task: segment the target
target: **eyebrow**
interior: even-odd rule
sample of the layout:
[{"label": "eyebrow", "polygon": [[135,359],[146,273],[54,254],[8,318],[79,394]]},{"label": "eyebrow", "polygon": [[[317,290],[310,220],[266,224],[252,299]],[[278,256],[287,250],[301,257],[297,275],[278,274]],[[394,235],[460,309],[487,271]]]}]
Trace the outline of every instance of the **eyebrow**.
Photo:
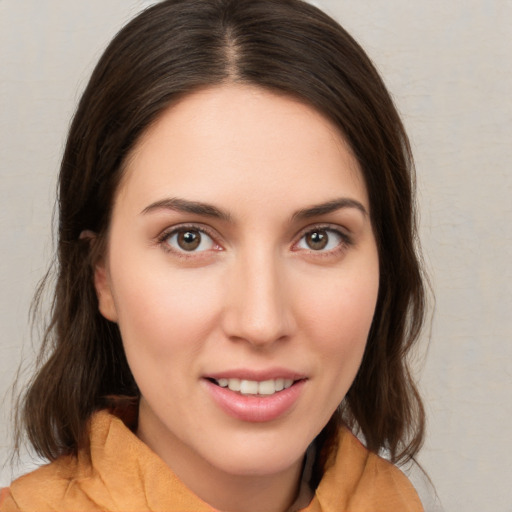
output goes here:
[{"label": "eyebrow", "polygon": [[140,213],[145,214],[158,210],[163,209],[195,214],[202,216],[215,218],[227,221],[231,221],[231,216],[226,212],[212,205],[206,203],[195,201],[191,201],[179,198],[168,198],[154,202],[147,207]]},{"label": "eyebrow", "polygon": [[368,216],[368,212],[361,202],[350,198],[340,198],[338,199],[334,199],[327,202],[311,206],[307,208],[299,210],[292,215],[292,220],[302,220],[324,215],[346,208],[354,208],[360,211],[365,217]]},{"label": "eyebrow", "polygon": [[[230,214],[210,204],[197,201],[192,201],[180,198],[167,198],[154,202],[142,210],[141,214],[147,214],[160,209],[196,214],[202,216],[214,218],[229,222],[232,220]],[[344,208],[354,208],[360,211],[363,215],[368,216],[367,210],[359,201],[349,198],[339,198],[305,208],[299,210],[292,215],[292,221],[307,219],[328,214]]]}]

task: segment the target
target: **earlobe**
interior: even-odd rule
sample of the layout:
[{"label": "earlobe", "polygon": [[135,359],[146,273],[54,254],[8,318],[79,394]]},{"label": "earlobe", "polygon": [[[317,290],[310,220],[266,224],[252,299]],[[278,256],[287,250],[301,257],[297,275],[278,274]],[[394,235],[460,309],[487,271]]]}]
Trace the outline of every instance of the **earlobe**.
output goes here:
[{"label": "earlobe", "polygon": [[95,265],[94,272],[94,284],[98,300],[98,305],[100,313],[108,320],[113,322],[117,322],[117,313],[112,293],[108,272],[103,260]]},{"label": "earlobe", "polygon": [[90,230],[85,230],[80,233],[79,239],[88,241],[90,254],[94,270],[94,285],[98,301],[98,307],[101,314],[108,320],[113,322],[117,322],[117,313],[112,293],[109,275],[104,256],[99,255],[103,252],[98,244],[100,240],[97,234]]}]

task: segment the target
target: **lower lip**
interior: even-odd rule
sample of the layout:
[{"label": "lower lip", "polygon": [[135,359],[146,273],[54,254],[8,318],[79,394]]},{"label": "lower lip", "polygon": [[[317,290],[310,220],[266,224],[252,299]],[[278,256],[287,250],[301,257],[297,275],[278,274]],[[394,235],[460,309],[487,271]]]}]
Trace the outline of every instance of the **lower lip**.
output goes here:
[{"label": "lower lip", "polygon": [[291,410],[299,398],[306,381],[302,380],[295,382],[291,387],[267,396],[244,395],[219,386],[206,379],[204,381],[210,394],[217,405],[229,415],[242,421],[251,422],[268,422],[279,418]]}]

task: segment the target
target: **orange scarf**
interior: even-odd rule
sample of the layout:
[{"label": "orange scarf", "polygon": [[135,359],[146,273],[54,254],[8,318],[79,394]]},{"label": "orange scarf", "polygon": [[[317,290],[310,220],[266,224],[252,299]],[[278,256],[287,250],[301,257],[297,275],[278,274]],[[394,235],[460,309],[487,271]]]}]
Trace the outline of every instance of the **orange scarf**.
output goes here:
[{"label": "orange scarf", "polygon": [[[215,512],[213,508],[192,493],[157,455],[138,439],[120,419],[105,411],[100,411],[93,416],[91,423],[91,465],[83,453],[76,457],[64,456],[13,482],[10,488],[0,493],[0,512],[40,512],[44,511],[79,512],[107,511],[140,512],[144,511],[167,512]],[[347,430],[343,429],[340,434],[339,447],[333,464],[328,468],[317,489],[311,503],[301,512],[422,512],[423,508],[413,487],[401,471],[388,462],[370,452]]]}]

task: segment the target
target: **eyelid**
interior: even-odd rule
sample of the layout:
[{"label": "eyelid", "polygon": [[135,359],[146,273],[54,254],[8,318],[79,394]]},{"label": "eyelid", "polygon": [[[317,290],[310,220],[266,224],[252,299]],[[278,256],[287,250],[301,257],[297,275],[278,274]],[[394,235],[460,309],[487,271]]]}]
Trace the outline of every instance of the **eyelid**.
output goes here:
[{"label": "eyelid", "polygon": [[[318,224],[312,224],[305,227],[296,235],[295,240],[292,245],[292,250],[296,252],[305,252],[319,257],[332,255],[344,250],[353,245],[354,241],[348,230],[337,224],[323,223]],[[188,252],[175,249],[165,242],[173,235],[181,231],[191,230],[197,231],[211,238],[215,246],[214,251],[220,251],[224,250],[222,243],[218,241],[221,237],[218,233],[207,225],[195,223],[182,223],[164,229],[155,239],[156,243],[161,246],[165,251],[170,252],[182,258],[196,258],[209,252],[209,250]],[[342,239],[337,247],[326,251],[322,250],[296,248],[304,236],[312,232],[321,230],[333,232]]]},{"label": "eyelid", "polygon": [[[345,229],[338,224],[322,223],[320,224],[315,224],[307,226],[300,231],[296,237],[296,241],[293,243],[292,250],[299,251],[303,251],[320,256],[331,255],[350,246],[354,245],[354,241],[348,232],[348,229]],[[310,249],[300,249],[296,247],[302,239],[308,234],[315,231],[322,231],[333,232],[341,238],[341,243],[336,247],[327,251]]]},{"label": "eyelid", "polygon": [[169,245],[166,241],[172,236],[180,232],[189,230],[192,231],[197,231],[202,234],[208,236],[212,241],[215,247],[213,250],[218,251],[223,250],[222,245],[218,242],[219,236],[216,232],[207,226],[201,224],[191,223],[180,224],[174,225],[165,229],[156,237],[156,241],[165,251],[170,252],[180,257],[187,258],[196,257],[196,258],[205,253],[209,252],[209,250],[197,251],[190,251],[190,252],[178,250]]}]

